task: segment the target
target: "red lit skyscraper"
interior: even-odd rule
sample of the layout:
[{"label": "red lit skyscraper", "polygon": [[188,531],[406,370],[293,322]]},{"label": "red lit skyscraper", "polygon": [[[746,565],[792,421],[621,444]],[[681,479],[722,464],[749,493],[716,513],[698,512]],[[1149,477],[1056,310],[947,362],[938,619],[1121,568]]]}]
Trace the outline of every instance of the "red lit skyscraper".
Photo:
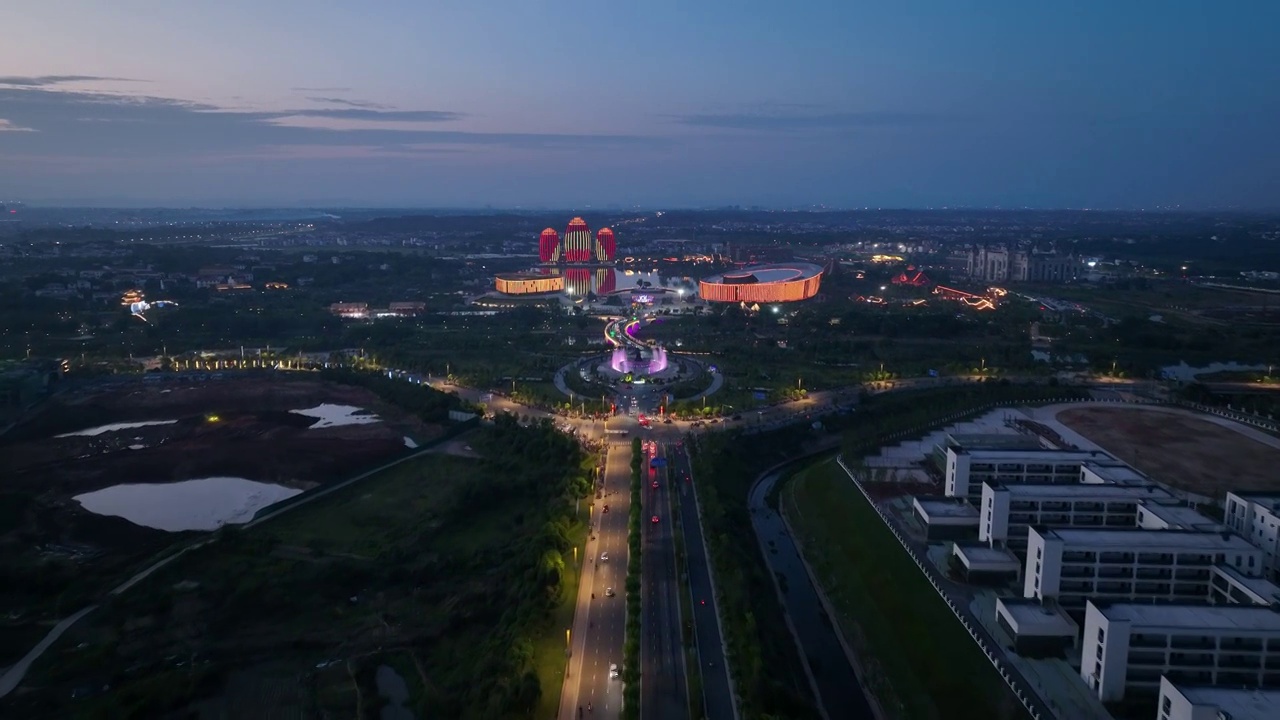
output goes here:
[{"label": "red lit skyscraper", "polygon": [[553,228],[547,228],[540,234],[539,241],[539,252],[540,262],[546,263],[559,261],[561,255],[561,251],[559,235]]},{"label": "red lit skyscraper", "polygon": [[613,231],[609,228],[603,228],[597,233],[595,247],[595,259],[600,262],[608,262],[613,261],[616,255],[616,241]]},{"label": "red lit skyscraper", "polygon": [[592,260],[593,240],[587,223],[580,217],[575,217],[570,221],[564,237],[562,258],[569,263],[589,262]]}]

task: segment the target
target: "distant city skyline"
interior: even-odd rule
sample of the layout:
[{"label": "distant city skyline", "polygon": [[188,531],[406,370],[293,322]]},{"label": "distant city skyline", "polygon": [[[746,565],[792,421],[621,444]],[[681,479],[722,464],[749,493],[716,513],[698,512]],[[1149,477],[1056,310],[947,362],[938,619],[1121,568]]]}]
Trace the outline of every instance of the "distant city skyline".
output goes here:
[{"label": "distant city skyline", "polygon": [[0,70],[0,198],[45,205],[256,207],[334,206],[423,208],[759,207],[912,208],[1277,209],[1280,194],[1280,58],[1270,32],[1280,21],[1280,3],[1137,0],[1050,5],[993,0],[973,9],[938,0],[906,4],[707,2],[694,6],[663,0],[627,7],[576,0],[556,2],[425,3],[385,0],[375,8],[288,0],[90,3],[52,0],[8,12]]}]

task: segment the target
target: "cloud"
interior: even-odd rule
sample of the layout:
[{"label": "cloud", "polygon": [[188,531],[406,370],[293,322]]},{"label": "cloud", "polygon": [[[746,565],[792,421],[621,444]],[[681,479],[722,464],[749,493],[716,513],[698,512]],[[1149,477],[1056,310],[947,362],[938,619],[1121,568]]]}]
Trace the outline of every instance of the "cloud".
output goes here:
[{"label": "cloud", "polygon": [[74,82],[105,81],[126,82],[147,82],[149,81],[126,78],[82,75],[49,75],[45,76],[0,76],[0,85],[27,87],[45,87]]},{"label": "cloud", "polygon": [[342,109],[309,109],[285,111],[277,114],[281,117],[309,117],[352,120],[433,122],[445,122],[457,120],[466,116],[461,113],[446,111],[432,111],[428,110],[414,111],[383,110],[359,108],[346,108]]},{"label": "cloud", "polygon": [[393,109],[389,106],[370,102],[356,101],[331,97],[309,97],[305,99],[315,102],[327,104],[337,104],[355,108],[374,109]]},{"label": "cloud", "polygon": [[[9,125],[39,131],[0,133],[0,153],[14,156],[154,158],[171,157],[207,157],[218,154],[238,154],[285,146],[323,146],[376,147],[403,154],[441,146],[568,150],[629,147],[661,148],[670,144],[666,139],[638,135],[475,132],[460,130],[442,130],[418,125],[464,118],[463,113],[418,110],[384,111],[357,108],[275,111],[237,111],[206,104],[152,96],[133,96],[32,87],[0,88],[0,104]],[[396,127],[359,126],[359,121],[402,121]],[[300,116],[311,119],[293,124],[285,120]],[[347,128],[326,126],[326,122],[355,125]],[[86,132],[86,122],[93,123],[92,132]]]},{"label": "cloud", "polygon": [[0,118],[0,132],[35,132],[34,128],[23,127],[16,125],[8,120]]},{"label": "cloud", "polygon": [[297,92],[348,92],[352,91],[352,88],[346,87],[294,87],[290,90]]},{"label": "cloud", "polygon": [[678,115],[669,117],[679,124],[699,128],[765,131],[836,130],[913,125],[940,120],[940,116],[918,113],[888,112],[845,112],[841,113],[739,113]]}]

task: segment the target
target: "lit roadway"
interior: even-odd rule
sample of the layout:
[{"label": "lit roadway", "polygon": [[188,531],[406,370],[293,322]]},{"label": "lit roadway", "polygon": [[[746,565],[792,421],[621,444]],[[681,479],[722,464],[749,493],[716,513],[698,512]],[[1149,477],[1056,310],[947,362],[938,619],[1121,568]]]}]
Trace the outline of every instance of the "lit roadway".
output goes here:
[{"label": "lit roadway", "polygon": [[[661,471],[653,472],[646,467],[642,471],[642,495],[645,499],[642,521],[643,538],[641,676],[641,718],[656,720],[689,718],[689,708],[682,636],[682,626],[674,543],[675,525],[669,494],[671,490],[670,473]],[[657,448],[659,458],[666,454],[660,444]],[[644,465],[648,466],[650,457],[647,453]]]},{"label": "lit roadway", "polygon": [[[625,582],[628,558],[627,528],[630,500],[630,438],[616,435],[617,439],[609,443],[601,498],[595,501],[591,514],[594,531],[586,543],[583,581],[580,585],[570,642],[569,672],[562,690],[559,720],[572,720],[578,717],[578,707],[584,708],[582,717],[609,718],[621,717],[623,681],[610,678],[609,666],[616,663],[622,669],[625,628]],[[607,588],[614,588],[615,597],[606,597]],[[609,561],[601,561],[601,553],[608,553]],[[602,512],[604,505],[609,505],[609,513]]]},{"label": "lit roadway", "polygon": [[705,717],[709,720],[732,720],[736,719],[734,696],[727,670],[720,624],[716,607],[709,561],[698,514],[689,458],[684,448],[668,446],[669,475],[673,484],[671,490],[680,493],[681,516],[679,520],[684,543],[689,589],[693,611],[692,620],[701,675]]}]

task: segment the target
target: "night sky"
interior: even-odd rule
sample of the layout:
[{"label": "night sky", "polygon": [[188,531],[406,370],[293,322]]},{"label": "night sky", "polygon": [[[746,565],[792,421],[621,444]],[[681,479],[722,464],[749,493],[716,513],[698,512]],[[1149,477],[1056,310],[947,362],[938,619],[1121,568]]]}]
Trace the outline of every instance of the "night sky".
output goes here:
[{"label": "night sky", "polygon": [[587,206],[824,205],[838,207],[1280,208],[1280,3],[1276,0],[1081,0],[1057,3],[996,0],[683,0],[483,0],[111,0],[13,0],[0,15],[0,198],[45,203],[131,205]]}]

